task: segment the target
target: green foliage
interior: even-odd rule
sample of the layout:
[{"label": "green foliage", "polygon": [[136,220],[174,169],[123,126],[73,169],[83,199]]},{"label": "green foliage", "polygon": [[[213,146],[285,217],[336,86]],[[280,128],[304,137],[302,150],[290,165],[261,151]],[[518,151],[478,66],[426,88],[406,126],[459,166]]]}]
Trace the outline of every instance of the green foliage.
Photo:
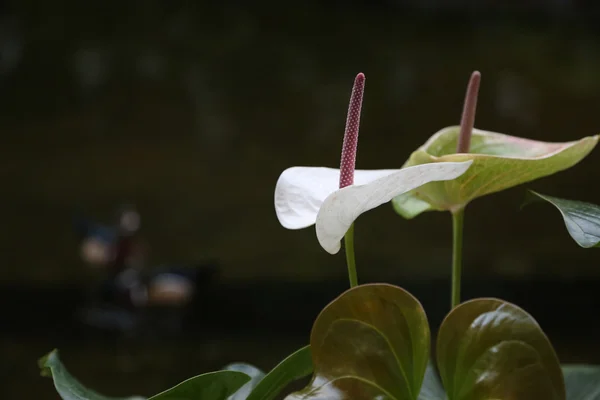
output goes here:
[{"label": "green foliage", "polygon": [[[312,364],[310,346],[305,346],[289,356],[266,375],[256,367],[243,363],[230,364],[220,371],[203,374],[189,379],[165,391],[153,396],[149,400],[191,400],[195,399],[218,400],[222,399],[235,400],[273,400],[289,383],[309,375],[312,371]],[[101,395],[81,384],[69,373],[60,360],[56,349],[39,360],[42,376],[51,377],[57,391],[63,400],[146,400],[138,396],[123,398],[114,398]]]},{"label": "green foliage", "polygon": [[588,155],[598,142],[598,136],[586,137],[578,141],[559,143],[539,142],[492,132],[474,129],[472,133],[470,152],[466,154],[455,154],[459,131],[459,127],[448,127],[435,134],[420,148],[413,153],[404,165],[406,167],[431,163],[473,161],[471,167],[463,174],[452,181],[432,182],[394,198],[393,205],[397,213],[408,219],[413,218],[423,212],[432,210],[449,211],[463,207],[476,198],[544,177],[572,167]]},{"label": "green foliage", "polygon": [[521,308],[498,299],[476,299],[461,304],[452,310],[441,325],[437,341],[437,360],[445,390],[450,400],[517,399],[530,399],[565,400],[565,392],[563,379],[558,359],[549,341],[535,320]]},{"label": "green foliage", "polygon": [[311,356],[310,346],[305,346],[292,354],[285,359],[274,368],[266,375],[254,366],[243,363],[237,363],[228,365],[225,369],[242,372],[250,376],[251,380],[236,392],[229,400],[272,400],[289,384],[294,381],[305,377],[311,374],[313,370],[313,366]]},{"label": "green foliage", "polygon": [[568,231],[572,238],[583,248],[600,247],[600,207],[596,205],[584,202],[564,199],[540,194],[530,190],[524,205],[540,200],[546,201],[556,207],[561,213]]},{"label": "green foliage", "polygon": [[312,381],[303,391],[289,395],[287,399],[361,399],[386,398],[402,400],[416,399],[420,390],[428,360],[430,344],[429,328],[424,310],[416,299],[403,289],[388,284],[372,284],[355,287],[345,292],[325,308],[316,320],[311,333],[311,344],[315,372]]},{"label": "green foliage", "polygon": [[290,383],[294,381],[305,377],[311,374],[313,370],[313,363],[311,357],[311,351],[310,346],[305,346],[292,354],[285,359],[266,375],[258,384],[248,397],[247,400],[272,400]]},{"label": "green foliage", "polygon": [[311,383],[304,389],[287,397],[286,400],[305,399],[359,399],[431,400],[447,398],[451,400],[520,399],[532,399],[565,400],[565,389],[561,369],[551,344],[535,320],[519,307],[498,299],[477,299],[466,302],[453,309],[445,319],[440,329],[437,342],[437,359],[443,383],[442,388],[432,364],[428,364],[430,332],[426,316],[419,302],[402,288],[384,284],[371,284],[349,289],[324,309],[315,322],[311,336],[315,371]]},{"label": "green foliage", "polygon": [[[189,379],[163,392],[149,398],[148,400],[194,400],[198,399],[209,400],[225,400],[251,379],[249,376],[241,372],[233,371],[218,371],[197,376]],[[54,350],[39,360],[42,376],[52,377],[56,389],[63,400],[144,400],[143,397],[136,396],[124,398],[114,398],[103,396],[84,386],[71,375],[60,361],[57,350]]]},{"label": "green foliage", "polygon": [[259,382],[261,382],[265,375],[265,373],[256,367],[246,363],[233,363],[226,366],[223,370],[235,371],[243,373],[249,376],[250,380],[246,383],[238,390],[227,399],[229,400],[246,400],[251,392],[252,392]]},{"label": "green foliage", "polygon": [[222,400],[227,399],[250,380],[249,376],[241,372],[226,370],[207,373],[190,378],[167,390],[151,397],[147,400],[194,400],[198,399],[215,400]]},{"label": "green foliage", "polygon": [[38,362],[42,376],[53,378],[54,385],[58,393],[63,400],[144,400],[144,398],[137,396],[122,398],[118,398],[103,396],[92,390],[87,388],[78,381],[69,373],[60,360],[57,349],[55,349],[43,357]]}]

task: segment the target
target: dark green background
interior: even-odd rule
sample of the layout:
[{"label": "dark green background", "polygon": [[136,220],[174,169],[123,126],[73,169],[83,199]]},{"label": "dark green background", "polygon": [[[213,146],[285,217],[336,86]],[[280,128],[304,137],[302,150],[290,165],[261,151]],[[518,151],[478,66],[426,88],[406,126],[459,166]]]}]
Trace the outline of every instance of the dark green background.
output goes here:
[{"label": "dark green background", "polygon": [[[151,264],[214,258],[222,264],[222,281],[246,286],[259,282],[315,282],[346,279],[343,255],[330,256],[319,247],[313,229],[287,231],[278,224],[273,207],[273,190],[280,172],[292,165],[338,166],[350,88],[357,72],[367,76],[357,167],[362,168],[399,168],[411,152],[440,128],[459,123],[466,82],[473,69],[483,72],[476,127],[539,140],[568,141],[600,133],[600,47],[595,10],[569,3],[561,10],[540,7],[470,8],[415,10],[400,2],[263,4],[252,6],[230,1],[211,6],[198,2],[137,1],[121,2],[59,2],[5,1],[0,26],[0,171],[2,216],[0,284],[8,288],[59,288],[67,284],[85,285],[92,273],[81,264],[70,218],[77,207],[106,222],[122,202],[134,202],[141,210],[144,238],[151,244]],[[56,333],[51,339],[41,326],[27,339],[3,335],[0,349],[7,360],[0,371],[7,398],[54,398],[48,381],[36,377],[35,359],[55,346],[65,346],[64,360],[84,379],[110,395],[134,391],[146,395],[192,375],[241,358],[266,368],[304,342],[309,326],[302,326],[296,338],[202,339],[174,348],[164,341],[144,346],[123,365],[113,342],[73,344]],[[465,224],[465,276],[556,280],[568,287],[571,280],[598,277],[598,252],[581,250],[569,237],[556,210],[543,204],[519,211],[525,186],[475,201],[468,209]],[[449,276],[451,226],[449,214],[429,213],[409,222],[396,217],[390,205],[361,216],[355,228],[359,272],[362,280],[425,281]],[[578,166],[526,186],[542,193],[600,203],[598,149]],[[581,331],[578,339],[560,345],[562,358],[594,361]],[[33,297],[28,308],[44,314],[43,299]],[[447,301],[448,293],[439,293],[439,302]],[[20,308],[7,299],[3,307]]]}]

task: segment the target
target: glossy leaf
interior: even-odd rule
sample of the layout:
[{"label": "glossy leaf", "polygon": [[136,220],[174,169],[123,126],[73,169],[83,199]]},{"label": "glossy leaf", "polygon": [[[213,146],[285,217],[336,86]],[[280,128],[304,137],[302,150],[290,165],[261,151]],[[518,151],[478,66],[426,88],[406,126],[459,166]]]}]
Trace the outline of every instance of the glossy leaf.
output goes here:
[{"label": "glossy leaf", "polygon": [[443,387],[434,365],[431,361],[427,367],[421,390],[419,395],[418,400],[446,400],[446,394]]},{"label": "glossy leaf", "polygon": [[405,290],[395,286],[384,284],[369,284],[355,287],[345,292],[326,307],[317,318],[311,332],[311,345],[314,369],[314,374],[310,384],[301,391],[290,395],[285,399],[337,399],[370,400],[374,399],[415,400],[419,394],[428,361],[430,342],[430,332],[425,313],[419,302]]},{"label": "glossy leaf", "polygon": [[600,366],[582,365],[563,365],[562,369],[564,375],[566,390],[566,394],[567,400],[600,400]]},{"label": "glossy leaf", "polygon": [[564,199],[540,194],[530,190],[531,194],[525,204],[529,204],[537,198],[546,201],[556,207],[562,215],[567,229],[572,238],[583,248],[599,247],[600,243],[600,207],[596,205],[584,202]]},{"label": "glossy leaf", "polygon": [[437,356],[440,373],[449,400],[524,399],[565,400],[565,390],[562,372],[556,355],[549,341],[535,320],[521,308],[498,299],[475,299],[461,304],[451,311],[441,325],[437,341]]},{"label": "glossy leaf", "polygon": [[433,135],[425,144],[414,152],[403,167],[440,162],[456,162],[472,160],[473,164],[466,173],[451,181],[429,183],[408,193],[396,197],[393,201],[394,209],[405,218],[412,218],[425,211],[438,210],[453,210],[464,206],[474,199],[489,194],[500,191],[565,170],[575,165],[588,155],[598,142],[598,136],[590,136],[577,141],[558,143],[536,141],[475,129],[472,134],[470,152],[466,154],[456,154],[459,126],[445,128]]},{"label": "glossy leaf", "polygon": [[223,400],[227,399],[235,393],[244,385],[250,381],[250,377],[244,373],[236,371],[226,370],[207,373],[190,378],[167,390],[151,397],[149,400]]},{"label": "glossy leaf", "polygon": [[292,354],[285,359],[266,375],[249,395],[247,400],[273,400],[286,386],[292,382],[310,375],[313,369],[310,346],[305,346]]},{"label": "glossy leaf", "polygon": [[265,373],[259,369],[249,364],[243,363],[231,363],[224,368],[224,370],[241,372],[249,376],[250,380],[246,383],[238,390],[232,395],[227,400],[246,400],[250,394],[258,384],[264,377]]},{"label": "glossy leaf", "polygon": [[41,375],[52,378],[56,389],[58,393],[63,400],[144,400],[143,397],[136,396],[124,398],[107,397],[87,388],[78,381],[69,373],[60,360],[57,350],[54,350],[40,359],[38,363],[41,370]]}]

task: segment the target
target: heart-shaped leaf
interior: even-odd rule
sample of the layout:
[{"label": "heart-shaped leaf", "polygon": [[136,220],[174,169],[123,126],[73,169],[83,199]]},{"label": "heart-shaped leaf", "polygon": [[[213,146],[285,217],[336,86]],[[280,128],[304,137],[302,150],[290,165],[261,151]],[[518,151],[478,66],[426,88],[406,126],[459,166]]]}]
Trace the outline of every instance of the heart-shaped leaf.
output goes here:
[{"label": "heart-shaped leaf", "polygon": [[449,400],[517,399],[565,400],[565,389],[562,372],[556,355],[549,341],[535,320],[521,308],[501,300],[488,298],[471,300],[461,304],[450,312],[441,325],[437,342],[437,356],[440,373]]},{"label": "heart-shaped leaf", "polygon": [[103,396],[92,390],[87,388],[78,381],[69,373],[60,360],[57,349],[56,349],[40,359],[38,363],[41,370],[41,375],[52,378],[56,389],[58,393],[63,400],[144,400],[143,397],[136,396],[124,398],[118,398]]},{"label": "heart-shaped leaf", "polygon": [[[149,400],[225,400],[251,379],[249,376],[241,372],[233,371],[217,371],[193,377],[175,386],[148,399]],[[103,396],[85,387],[74,378],[66,369],[58,357],[58,353],[55,349],[39,361],[42,375],[52,377],[57,391],[63,400],[119,400],[114,398]],[[120,398],[120,400],[144,400],[143,397],[135,396],[126,398]]]},{"label": "heart-shaped leaf", "polygon": [[600,366],[582,365],[563,365],[562,369],[564,375],[566,390],[566,394],[567,400],[600,400]]},{"label": "heart-shaped leaf", "polygon": [[290,383],[294,381],[308,376],[313,370],[313,366],[310,346],[305,346],[292,354],[285,359],[268,373],[257,385],[246,400],[273,400],[280,392],[284,388]]},{"label": "heart-shaped leaf", "polygon": [[563,217],[567,229],[572,238],[583,248],[600,247],[600,207],[596,205],[589,203],[558,198],[537,193],[533,191],[529,191],[531,194],[527,199],[524,205],[528,204],[538,199],[542,199],[553,205],[559,210]]},{"label": "heart-shaped leaf", "polygon": [[577,141],[557,143],[534,141],[493,132],[473,129],[469,154],[455,154],[460,127],[448,127],[435,134],[421,147],[410,156],[404,167],[439,162],[457,162],[473,160],[471,167],[462,175],[453,181],[432,182],[394,198],[393,203],[395,210],[405,218],[412,218],[425,211],[436,210],[451,210],[463,207],[475,198],[510,188],[526,182],[547,176],[572,167],[588,155],[598,142],[598,136],[586,137]]},{"label": "heart-shaped leaf", "polygon": [[425,313],[418,300],[401,288],[386,284],[369,284],[355,287],[343,293],[323,310],[316,320],[311,333],[311,345],[314,369],[314,374],[311,383],[301,391],[290,395],[285,399],[337,399],[370,400],[375,399],[416,400],[422,384],[427,365],[430,345],[430,331]]},{"label": "heart-shaped leaf", "polygon": [[446,400],[446,394],[443,387],[436,370],[434,365],[431,361],[427,367],[427,368],[422,386],[421,391],[419,395],[418,400]]},{"label": "heart-shaped leaf", "polygon": [[264,377],[265,373],[256,367],[246,363],[231,363],[224,368],[224,370],[241,372],[249,376],[250,380],[246,383],[238,390],[232,395],[227,400],[246,400],[250,394],[258,384]]}]

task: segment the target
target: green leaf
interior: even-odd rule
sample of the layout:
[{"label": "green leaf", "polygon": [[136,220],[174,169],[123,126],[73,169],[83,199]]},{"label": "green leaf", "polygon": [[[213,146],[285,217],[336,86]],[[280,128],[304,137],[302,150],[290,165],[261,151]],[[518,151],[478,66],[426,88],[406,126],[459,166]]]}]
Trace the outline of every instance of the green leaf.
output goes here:
[{"label": "green leaf", "polygon": [[557,143],[535,141],[502,134],[474,129],[472,135],[470,152],[466,154],[455,154],[459,131],[459,127],[447,127],[435,134],[421,147],[412,154],[403,167],[440,162],[457,162],[473,160],[471,167],[462,175],[452,181],[432,182],[394,198],[393,203],[395,211],[406,218],[412,218],[425,211],[438,210],[451,210],[463,207],[476,198],[544,177],[572,167],[588,155],[598,142],[598,136],[590,136],[577,141]]},{"label": "green leaf", "polygon": [[[167,390],[152,397],[147,400],[222,400],[226,399],[238,390],[243,385],[250,380],[249,376],[241,372],[233,371],[217,371],[193,377]],[[114,398],[101,395],[92,390],[86,388],[71,375],[60,361],[57,350],[54,350],[39,360],[42,376],[52,377],[57,391],[63,400],[144,400],[144,398],[137,396],[125,398]]]},{"label": "green leaf", "polygon": [[446,395],[443,386],[440,380],[434,365],[431,361],[427,367],[424,380],[422,386],[421,391],[419,395],[418,400],[446,400]]},{"label": "green leaf", "polygon": [[59,359],[58,351],[55,349],[39,360],[38,364],[41,370],[41,376],[50,377],[53,379],[54,385],[58,393],[63,400],[142,400],[145,398],[137,396],[124,398],[118,398],[103,396],[92,390],[85,387],[69,373]]},{"label": "green leaf", "polygon": [[564,199],[543,195],[533,191],[528,191],[532,194],[526,200],[525,205],[529,204],[537,198],[544,200],[553,205],[559,210],[563,217],[567,229],[572,238],[583,248],[600,247],[600,207],[590,203]]},{"label": "green leaf", "polygon": [[437,342],[437,356],[440,373],[449,400],[524,399],[565,400],[565,388],[562,374],[558,359],[548,339],[535,320],[521,308],[500,299],[474,299],[461,304],[451,311],[441,325]]},{"label": "green leaf", "polygon": [[272,400],[291,382],[307,376],[313,371],[310,346],[305,346],[292,354],[285,359],[274,368],[266,375],[259,369],[251,365],[243,363],[234,363],[229,365],[224,369],[242,372],[250,376],[251,380],[238,390],[234,395],[230,396],[229,400]]},{"label": "green leaf", "polygon": [[224,370],[207,373],[190,378],[167,390],[151,397],[150,400],[223,400],[228,398],[236,392],[245,384],[250,380],[250,377],[244,373],[236,371]]},{"label": "green leaf", "polygon": [[246,400],[273,400],[280,392],[284,388],[290,383],[294,381],[308,376],[313,370],[310,346],[305,346],[292,354],[285,359],[268,373],[257,385]]},{"label": "green leaf", "polygon": [[249,364],[243,363],[231,363],[224,368],[224,370],[234,371],[241,372],[249,376],[250,380],[246,383],[239,389],[233,395],[229,396],[228,400],[246,400],[250,394],[258,384],[264,377],[265,373],[259,369]]},{"label": "green leaf", "polygon": [[425,313],[418,300],[401,288],[386,284],[369,284],[355,287],[343,293],[322,311],[315,322],[311,334],[311,345],[314,369],[314,374],[310,384],[301,391],[290,395],[285,399],[337,399],[370,400],[374,399],[417,400],[427,366],[430,346],[430,331]]},{"label": "green leaf", "polygon": [[566,394],[567,400],[600,400],[600,366],[582,365],[563,365],[562,369],[564,375],[566,390]]}]

